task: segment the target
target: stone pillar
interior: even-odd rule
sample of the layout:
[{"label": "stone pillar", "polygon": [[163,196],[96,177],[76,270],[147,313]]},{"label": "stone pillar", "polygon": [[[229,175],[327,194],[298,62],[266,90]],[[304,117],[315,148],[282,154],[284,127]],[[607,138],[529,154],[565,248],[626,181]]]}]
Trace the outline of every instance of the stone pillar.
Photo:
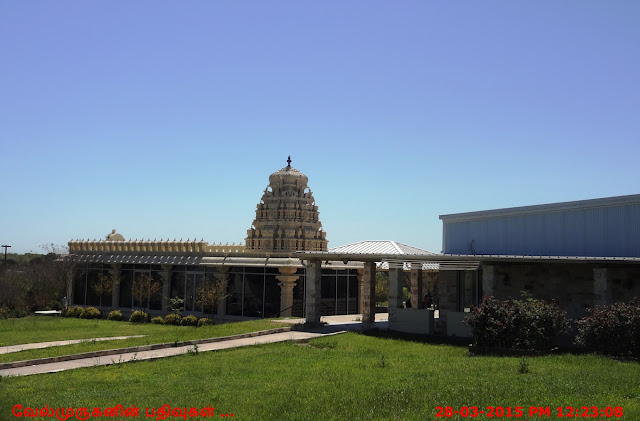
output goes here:
[{"label": "stone pillar", "polygon": [[397,313],[399,308],[402,308],[403,300],[403,271],[402,264],[395,264],[389,263],[389,303],[388,305],[389,321],[391,323],[396,321]]},{"label": "stone pillar", "polygon": [[373,324],[375,321],[375,293],[376,271],[376,266],[375,262],[365,262],[363,274],[362,305],[362,324]]},{"label": "stone pillar", "polygon": [[162,271],[159,273],[162,280],[162,311],[168,311],[169,307],[169,302],[171,291],[172,264],[162,264],[161,267]]},{"label": "stone pillar", "polygon": [[487,297],[495,296],[497,288],[497,274],[494,265],[488,265],[482,264],[482,279],[483,295]]},{"label": "stone pillar", "polygon": [[114,263],[116,264],[111,264],[111,268],[109,269],[109,273],[113,279],[112,302],[112,308],[119,308],[120,306],[119,300],[120,294],[120,290],[121,272],[122,264],[118,263]]},{"label": "stone pillar", "polygon": [[293,290],[299,277],[296,273],[298,269],[295,267],[279,267],[278,270],[283,275],[277,275],[276,279],[280,280],[279,285],[281,289],[280,308],[280,317],[291,317],[292,313],[293,299]]},{"label": "stone pillar", "polygon": [[306,270],[306,324],[319,324],[321,316],[321,261],[308,261],[308,266]]},{"label": "stone pillar", "polygon": [[423,307],[422,301],[425,294],[425,290],[423,286],[423,275],[422,271],[421,264],[413,263],[413,266],[421,266],[418,268],[412,268],[410,273],[411,279],[411,304],[412,308],[418,309]]},{"label": "stone pillar", "polygon": [[226,316],[226,294],[228,291],[228,284],[230,276],[229,273],[230,268],[227,266],[221,266],[216,268],[217,273],[214,276],[217,281],[221,283],[222,290],[225,291],[225,297],[217,302],[217,316]]},{"label": "stone pillar", "polygon": [[593,268],[594,284],[594,305],[607,305],[609,302],[608,277],[607,268]]},{"label": "stone pillar", "polygon": [[358,311],[361,315],[362,314],[364,302],[363,297],[364,275],[364,268],[358,268],[357,270],[358,292]]}]

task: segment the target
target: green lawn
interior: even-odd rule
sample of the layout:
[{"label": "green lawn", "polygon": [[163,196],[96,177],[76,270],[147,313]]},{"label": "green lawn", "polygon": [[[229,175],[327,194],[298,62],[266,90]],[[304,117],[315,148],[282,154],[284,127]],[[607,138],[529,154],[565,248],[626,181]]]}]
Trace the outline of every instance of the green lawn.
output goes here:
[{"label": "green lawn", "polygon": [[238,323],[229,323],[210,326],[190,327],[148,324],[137,324],[104,320],[89,320],[70,318],[37,316],[15,319],[0,320],[0,346],[4,346],[36,342],[44,342],[73,339],[141,335],[146,337],[121,340],[96,342],[90,341],[72,345],[60,346],[4,354],[0,354],[0,362],[6,362],[49,357],[101,350],[151,344],[165,343],[224,336],[287,326],[267,320],[257,320]]},{"label": "green lawn", "polygon": [[[524,407],[525,415],[520,419],[530,419],[528,412],[530,406],[551,408],[551,418],[557,418],[557,406],[622,406],[625,420],[640,420],[640,364],[587,355],[568,355],[527,358],[529,373],[520,375],[521,359],[508,357],[469,357],[464,347],[429,344],[349,333],[312,340],[307,343],[282,343],[189,355],[147,362],[128,363],[34,376],[4,378],[0,380],[0,419],[13,419],[11,409],[14,405],[62,407],[111,407],[118,404],[143,408],[140,419],[149,419],[144,414],[145,409],[167,404],[173,407],[216,407],[216,413],[232,413],[237,420],[436,420],[436,406],[476,406],[483,410],[488,406]],[[444,419],[463,419],[455,416]]]}]

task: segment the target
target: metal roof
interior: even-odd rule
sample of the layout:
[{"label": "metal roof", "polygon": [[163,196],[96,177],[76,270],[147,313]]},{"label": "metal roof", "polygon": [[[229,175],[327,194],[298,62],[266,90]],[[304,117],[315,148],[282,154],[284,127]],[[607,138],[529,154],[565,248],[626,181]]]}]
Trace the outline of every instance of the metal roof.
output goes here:
[{"label": "metal roof", "polygon": [[640,203],[640,193],[633,195],[629,195],[594,199],[575,201],[536,205],[489,210],[441,215],[438,217],[444,222],[465,221],[479,219],[508,216],[543,213],[556,212],[571,210],[627,205]]},{"label": "metal roof", "polygon": [[393,241],[387,240],[381,241],[364,241],[350,244],[330,249],[327,251],[330,253],[361,254],[402,254],[434,255],[435,253]]},{"label": "metal roof", "polygon": [[546,262],[595,264],[599,263],[614,264],[640,264],[640,257],[602,257],[572,256],[533,256],[511,255],[475,255],[453,254],[431,254],[427,255],[421,254],[406,255],[390,254],[367,254],[359,253],[353,254],[322,252],[296,252],[302,260],[320,260],[369,261],[383,262],[389,265],[409,264],[423,264],[427,263],[438,264],[439,270],[472,270],[477,268],[481,262]]},{"label": "metal roof", "polygon": [[183,265],[200,265],[204,256],[192,255],[147,255],[125,254],[77,254],[73,256],[74,261],[81,263],[110,263],[133,264],[160,264]]},{"label": "metal roof", "polygon": [[[269,257],[203,256],[157,255],[113,254],[97,254],[93,255],[72,255],[74,261],[79,263],[130,264],[176,265],[205,266],[233,266],[256,267],[304,267],[303,261],[296,257]],[[341,261],[323,261],[322,267],[328,269],[342,270],[347,269],[354,269],[363,267],[362,263],[357,261],[344,263],[341,259]]]}]

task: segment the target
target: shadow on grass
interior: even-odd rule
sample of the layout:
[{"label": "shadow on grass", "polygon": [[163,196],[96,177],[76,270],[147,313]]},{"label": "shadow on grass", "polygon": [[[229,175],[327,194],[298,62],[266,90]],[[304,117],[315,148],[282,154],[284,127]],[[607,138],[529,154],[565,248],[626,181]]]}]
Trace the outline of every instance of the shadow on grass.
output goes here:
[{"label": "shadow on grass", "polygon": [[373,330],[363,330],[361,334],[372,337],[398,340],[417,343],[440,345],[448,345],[463,348],[467,348],[472,341],[471,338],[449,337],[445,336],[431,335],[414,334],[392,331],[372,329]]}]

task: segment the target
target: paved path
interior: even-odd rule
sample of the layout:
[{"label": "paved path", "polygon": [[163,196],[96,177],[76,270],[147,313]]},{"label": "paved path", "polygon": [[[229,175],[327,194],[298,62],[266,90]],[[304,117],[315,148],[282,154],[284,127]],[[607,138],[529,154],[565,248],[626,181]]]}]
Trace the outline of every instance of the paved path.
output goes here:
[{"label": "paved path", "polygon": [[[0,370],[0,376],[21,376],[62,371],[78,368],[113,364],[121,362],[145,360],[150,360],[184,354],[195,348],[191,345],[189,346],[173,347],[134,353],[127,353],[102,357],[98,357],[36,365]],[[202,352],[267,343],[283,342],[293,340],[305,340],[322,336],[328,333],[319,333],[296,331],[285,332],[253,337],[236,339],[198,345],[198,352]]]},{"label": "paved path", "polygon": [[24,344],[0,347],[0,354],[3,354],[17,352],[25,350],[47,348],[47,347],[69,345],[85,342],[98,341],[104,341],[119,340],[143,337],[146,335],[135,335],[133,336],[103,337],[104,338],[94,338],[71,340],[55,341]]},{"label": "paved path", "polygon": [[[321,323],[326,323],[330,325],[354,324],[361,323],[362,317],[360,314],[353,314],[349,315],[321,316]],[[287,318],[285,319],[276,319],[272,321],[285,324],[301,324],[305,323],[305,318]],[[388,321],[388,313],[376,313],[375,317],[376,323]]]}]

